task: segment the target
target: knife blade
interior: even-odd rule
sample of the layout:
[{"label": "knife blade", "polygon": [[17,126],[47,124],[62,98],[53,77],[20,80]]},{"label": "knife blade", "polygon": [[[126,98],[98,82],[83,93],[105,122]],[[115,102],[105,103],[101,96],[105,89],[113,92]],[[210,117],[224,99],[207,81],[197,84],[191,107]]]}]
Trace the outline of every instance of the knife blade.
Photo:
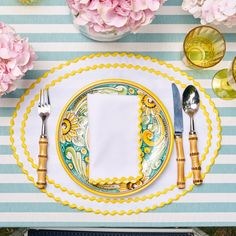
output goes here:
[{"label": "knife blade", "polygon": [[183,132],[183,118],[182,105],[180,97],[180,94],[178,89],[176,85],[177,84],[172,83],[172,90],[174,106],[174,123],[175,135],[181,135]]},{"label": "knife blade", "polygon": [[177,87],[173,82],[172,85],[172,93],[173,97],[174,113],[174,131],[176,147],[177,155],[176,162],[177,160],[177,185],[179,189],[181,189],[185,188],[185,176],[184,172],[185,158],[183,146],[183,140],[182,136],[183,132],[183,118],[182,105],[179,91]]}]

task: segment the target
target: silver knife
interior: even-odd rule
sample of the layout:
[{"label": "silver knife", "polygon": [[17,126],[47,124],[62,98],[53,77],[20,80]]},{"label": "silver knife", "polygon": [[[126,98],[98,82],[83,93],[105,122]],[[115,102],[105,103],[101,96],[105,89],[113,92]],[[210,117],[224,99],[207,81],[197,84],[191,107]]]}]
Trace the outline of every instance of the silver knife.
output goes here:
[{"label": "silver knife", "polygon": [[177,162],[177,185],[179,189],[181,189],[185,188],[185,176],[184,172],[185,158],[183,146],[183,141],[182,137],[183,131],[183,120],[182,105],[179,91],[177,87],[173,82],[172,84],[173,103],[174,105],[174,133],[176,146],[177,156],[176,160]]}]

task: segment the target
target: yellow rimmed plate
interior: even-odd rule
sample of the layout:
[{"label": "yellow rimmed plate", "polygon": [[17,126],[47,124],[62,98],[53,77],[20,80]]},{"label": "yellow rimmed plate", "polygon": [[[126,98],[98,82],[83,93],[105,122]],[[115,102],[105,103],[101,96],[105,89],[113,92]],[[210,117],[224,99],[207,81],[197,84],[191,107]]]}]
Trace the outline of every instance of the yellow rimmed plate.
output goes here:
[{"label": "yellow rimmed plate", "polygon": [[[173,141],[173,130],[170,118],[166,109],[156,95],[141,85],[133,82],[115,79],[116,80],[104,80],[93,83],[87,86],[74,95],[66,104],[61,113],[58,123],[56,141],[58,154],[61,162],[64,168],[69,175],[75,182],[88,191],[100,195],[110,197],[118,197],[130,195],[142,190],[155,181],[165,168],[169,160],[172,151]],[[93,185],[88,182],[89,172],[89,143],[88,130],[89,126],[88,121],[87,98],[86,97],[88,93],[92,94],[96,93],[105,94],[120,94],[130,96],[139,95],[142,99],[142,141],[141,147],[142,153],[142,166],[143,178],[136,183],[118,184]]]}]

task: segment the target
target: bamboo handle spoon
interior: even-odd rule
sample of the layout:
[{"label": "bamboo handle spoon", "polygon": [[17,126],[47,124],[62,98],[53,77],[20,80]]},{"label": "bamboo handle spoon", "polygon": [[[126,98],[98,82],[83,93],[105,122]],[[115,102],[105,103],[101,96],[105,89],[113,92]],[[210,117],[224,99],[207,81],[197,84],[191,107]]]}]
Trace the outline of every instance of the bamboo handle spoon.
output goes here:
[{"label": "bamboo handle spoon", "polygon": [[199,158],[199,154],[198,150],[197,143],[198,138],[195,130],[194,121],[194,116],[198,110],[199,109],[200,99],[199,94],[197,90],[194,86],[190,85],[189,84],[184,91],[183,96],[182,103],[184,111],[189,115],[190,119],[190,130],[189,134],[190,150],[190,156],[192,161],[193,181],[194,185],[198,185],[202,184],[201,172],[201,168]]}]

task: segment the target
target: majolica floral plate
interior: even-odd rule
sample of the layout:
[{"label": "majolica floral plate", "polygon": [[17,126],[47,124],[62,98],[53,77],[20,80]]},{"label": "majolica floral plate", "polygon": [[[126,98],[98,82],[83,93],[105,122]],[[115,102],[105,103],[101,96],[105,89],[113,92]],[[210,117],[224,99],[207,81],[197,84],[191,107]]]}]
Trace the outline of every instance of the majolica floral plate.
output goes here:
[{"label": "majolica floral plate", "polygon": [[[115,79],[109,80],[98,81],[87,86],[72,97],[63,109],[57,125],[57,149],[60,160],[64,168],[72,179],[82,187],[91,192],[99,195],[111,197],[117,197],[126,196],[137,192],[147,187],[158,178],[168,163],[172,151],[173,135],[173,130],[171,121],[167,111],[159,99],[150,91],[141,85],[130,81]],[[143,178],[135,183],[103,185],[93,185],[88,182],[89,172],[89,140],[88,131],[89,127],[88,120],[87,95],[95,93],[106,94],[118,94],[130,96],[139,95],[142,99],[142,140],[141,144],[142,156],[142,166]]]}]

